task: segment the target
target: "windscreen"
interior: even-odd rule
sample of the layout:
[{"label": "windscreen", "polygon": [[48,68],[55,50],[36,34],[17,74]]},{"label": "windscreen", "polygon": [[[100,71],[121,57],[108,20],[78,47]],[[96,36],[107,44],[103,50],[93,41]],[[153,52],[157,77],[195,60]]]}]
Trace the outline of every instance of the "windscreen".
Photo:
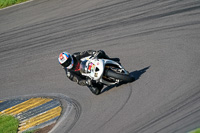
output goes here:
[{"label": "windscreen", "polygon": [[80,65],[80,72],[83,73],[87,73],[87,68],[86,63],[87,65],[87,60],[83,61],[82,61]]}]

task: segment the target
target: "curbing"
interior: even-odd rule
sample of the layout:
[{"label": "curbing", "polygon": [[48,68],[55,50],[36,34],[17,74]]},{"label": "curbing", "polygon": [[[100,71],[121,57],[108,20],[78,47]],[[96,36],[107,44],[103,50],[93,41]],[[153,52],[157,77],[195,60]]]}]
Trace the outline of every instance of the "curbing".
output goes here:
[{"label": "curbing", "polygon": [[[50,133],[54,133],[59,132],[65,132],[71,130],[75,124],[79,117],[81,112],[81,108],[78,102],[64,95],[60,94],[36,94],[34,95],[30,95],[15,97],[8,99],[1,99],[0,102],[0,114],[10,114],[14,116],[20,120],[19,133],[23,133],[25,131],[37,129],[45,127],[51,124],[56,123],[56,125],[51,129]],[[59,127],[64,127],[65,128],[61,128]]]},{"label": "curbing", "polygon": [[[14,116],[20,120],[19,128],[18,129],[19,133],[29,130],[30,128],[34,128],[35,126],[40,125],[44,123],[46,123],[46,126],[50,124],[46,122],[56,118],[58,119],[62,111],[61,104],[57,104],[57,106],[52,108],[47,108],[46,110],[45,105],[48,103],[50,103],[54,105],[54,103],[57,103],[57,100],[54,100],[49,98],[35,97],[37,98],[23,99],[21,100],[17,99],[7,100],[3,102],[0,103],[1,109],[0,115],[2,114],[6,114]],[[54,102],[52,102],[50,101],[54,101]],[[12,102],[15,101],[17,102]],[[10,104],[13,103],[15,104]]]}]

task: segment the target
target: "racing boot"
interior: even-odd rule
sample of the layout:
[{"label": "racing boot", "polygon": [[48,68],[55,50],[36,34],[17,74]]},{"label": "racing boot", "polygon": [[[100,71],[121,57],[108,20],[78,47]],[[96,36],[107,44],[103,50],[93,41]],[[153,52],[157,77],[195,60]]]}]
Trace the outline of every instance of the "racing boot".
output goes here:
[{"label": "racing boot", "polygon": [[97,87],[92,86],[88,86],[88,87],[93,94],[98,95],[100,94],[101,90]]},{"label": "racing boot", "polygon": [[102,90],[104,85],[99,83],[92,82],[92,84],[88,85],[87,85],[89,89],[90,89],[93,94],[98,95],[101,93],[101,89]]},{"label": "racing boot", "polygon": [[118,58],[110,58],[103,50],[99,50],[97,53],[97,57],[99,58],[108,59],[118,62],[120,64],[121,64],[120,61],[120,59]]}]

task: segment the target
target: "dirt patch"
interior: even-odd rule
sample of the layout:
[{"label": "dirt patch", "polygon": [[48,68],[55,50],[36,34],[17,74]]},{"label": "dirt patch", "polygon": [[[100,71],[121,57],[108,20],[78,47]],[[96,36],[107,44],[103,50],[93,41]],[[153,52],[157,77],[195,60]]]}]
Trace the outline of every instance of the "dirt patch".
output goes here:
[{"label": "dirt patch", "polygon": [[50,125],[43,128],[39,129],[33,133],[47,133],[54,127],[56,123],[54,123]]}]

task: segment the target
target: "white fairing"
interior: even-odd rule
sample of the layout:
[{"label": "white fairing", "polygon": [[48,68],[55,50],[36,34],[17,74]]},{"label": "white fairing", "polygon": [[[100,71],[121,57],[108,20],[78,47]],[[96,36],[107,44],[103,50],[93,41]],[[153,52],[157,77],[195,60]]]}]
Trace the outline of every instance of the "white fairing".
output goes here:
[{"label": "white fairing", "polygon": [[103,79],[104,68],[106,65],[107,64],[112,64],[116,65],[126,74],[128,74],[128,72],[118,63],[114,61],[107,59],[98,59],[91,57],[86,57],[80,60],[83,60],[81,61],[88,60],[86,64],[85,70],[86,68],[88,73],[81,73],[81,74],[90,78],[93,80],[97,81],[95,82],[100,82],[107,85],[110,85],[118,83],[120,81],[117,81],[113,83],[114,82],[109,82]]}]

